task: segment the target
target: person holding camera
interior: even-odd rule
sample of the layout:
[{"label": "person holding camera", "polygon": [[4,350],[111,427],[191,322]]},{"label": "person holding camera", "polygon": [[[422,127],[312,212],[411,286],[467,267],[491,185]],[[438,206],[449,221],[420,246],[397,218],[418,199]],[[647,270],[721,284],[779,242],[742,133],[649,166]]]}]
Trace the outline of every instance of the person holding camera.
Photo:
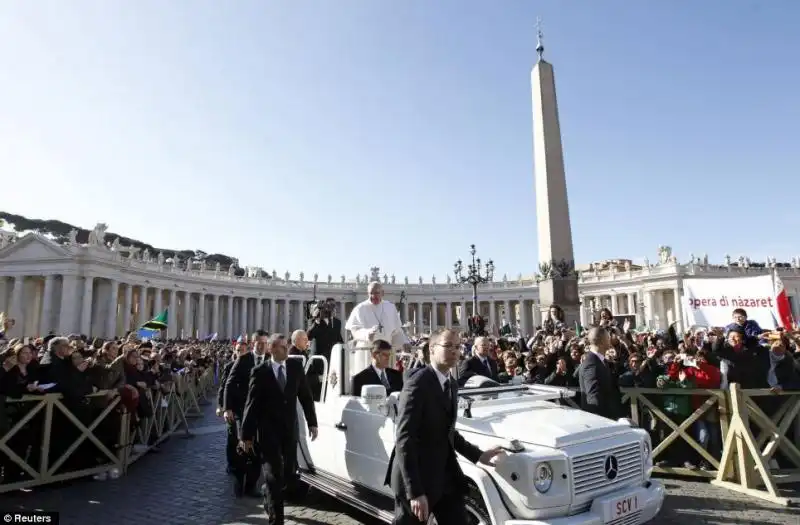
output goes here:
[{"label": "person holding camera", "polygon": [[[335,299],[329,298],[311,306],[310,312],[311,316],[309,327],[306,333],[307,340],[314,344],[309,357],[316,355],[324,356],[329,362],[333,346],[340,343],[344,343],[342,336],[342,328],[341,321],[335,315]],[[324,372],[322,363],[318,360],[313,363],[308,372],[309,383],[314,399],[319,400],[321,395],[322,377]]]}]

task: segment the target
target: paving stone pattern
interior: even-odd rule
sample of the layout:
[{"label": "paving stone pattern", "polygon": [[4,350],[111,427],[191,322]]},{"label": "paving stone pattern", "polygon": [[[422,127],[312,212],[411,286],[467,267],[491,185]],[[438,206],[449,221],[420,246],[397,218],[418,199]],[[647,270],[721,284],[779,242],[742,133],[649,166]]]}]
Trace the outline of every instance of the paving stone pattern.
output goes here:
[{"label": "paving stone pattern", "polygon": [[[127,475],[117,480],[107,481],[80,480],[53,487],[44,487],[25,492],[0,495],[0,511],[33,510],[60,511],[61,525],[143,525],[152,524],[175,525],[253,525],[267,523],[258,499],[233,499],[231,481],[224,471],[224,434],[217,418],[210,414],[201,419],[207,424],[193,423],[197,435],[191,438],[173,437],[164,444],[160,453],[147,456],[131,466]],[[748,524],[771,525],[797,525],[800,521],[800,509],[777,507],[701,483],[672,480],[667,480],[669,495],[665,508],[652,525]],[[302,505],[287,508],[288,523],[304,525],[378,525],[377,521],[348,508],[335,499],[312,491]]]}]

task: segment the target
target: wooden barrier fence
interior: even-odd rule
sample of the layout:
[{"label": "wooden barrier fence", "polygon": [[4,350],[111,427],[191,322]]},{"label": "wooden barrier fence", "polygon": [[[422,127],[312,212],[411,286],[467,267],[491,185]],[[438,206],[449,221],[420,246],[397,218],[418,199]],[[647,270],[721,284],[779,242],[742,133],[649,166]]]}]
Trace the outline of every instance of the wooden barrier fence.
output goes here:
[{"label": "wooden barrier fence", "polygon": [[[133,424],[133,415],[120,405],[120,398],[117,391],[100,391],[78,401],[67,402],[61,394],[28,395],[18,399],[5,398],[2,410],[17,411],[21,416],[0,438],[0,456],[3,460],[0,493],[114,471],[123,474],[131,464],[168,438],[181,432],[183,436],[192,436],[186,418],[203,416],[201,407],[214,392],[214,371],[211,367],[199,376],[174,375],[172,381],[164,384],[160,390],[148,390],[145,396],[140,397],[140,403],[148,403],[152,415]],[[70,460],[80,462],[88,457],[87,444],[93,445],[92,453],[98,462],[96,466],[71,468]],[[20,472],[24,479],[5,483],[14,471]],[[67,447],[64,438],[73,434],[78,435]],[[84,452],[79,458],[75,455],[80,449]],[[56,417],[57,428],[52,424]]]},{"label": "wooden barrier fence", "polygon": [[[736,384],[731,384],[729,390],[630,388],[623,389],[623,403],[629,404],[631,422],[642,427],[645,413],[657,424],[670,429],[670,433],[654,445],[652,453],[654,463],[658,463],[665,451],[679,443],[686,445],[700,457],[707,461],[712,468],[705,470],[668,466],[654,466],[654,473],[709,478],[713,484],[782,505],[795,503],[789,498],[781,496],[778,485],[800,481],[800,451],[787,434],[793,430],[795,440],[800,439],[800,391],[787,391],[775,393],[765,389],[742,389]],[[719,425],[722,446],[722,452],[719,460],[696,441],[690,430],[696,421],[704,420],[707,425]],[[700,404],[687,418],[677,421],[662,409],[662,398],[675,396],[701,397]],[[792,466],[784,469],[770,468],[770,462],[780,450],[781,462]],[[765,411],[774,412],[769,417]]]}]

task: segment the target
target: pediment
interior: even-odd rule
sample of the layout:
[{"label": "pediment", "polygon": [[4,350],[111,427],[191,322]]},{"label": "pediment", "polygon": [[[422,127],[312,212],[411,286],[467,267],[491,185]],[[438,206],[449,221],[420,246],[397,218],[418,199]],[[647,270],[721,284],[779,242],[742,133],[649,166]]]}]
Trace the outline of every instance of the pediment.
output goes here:
[{"label": "pediment", "polygon": [[4,263],[36,261],[69,258],[73,256],[68,250],[54,242],[46,238],[36,234],[29,234],[24,237],[9,245],[0,250],[0,262]]}]

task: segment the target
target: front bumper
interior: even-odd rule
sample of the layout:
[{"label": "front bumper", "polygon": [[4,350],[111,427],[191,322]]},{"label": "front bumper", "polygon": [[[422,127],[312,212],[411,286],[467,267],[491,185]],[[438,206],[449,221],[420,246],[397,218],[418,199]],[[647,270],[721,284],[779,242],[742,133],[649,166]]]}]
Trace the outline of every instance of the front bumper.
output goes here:
[{"label": "front bumper", "polygon": [[[660,512],[665,496],[665,490],[663,485],[660,481],[650,480],[647,486],[636,488],[626,488],[599,497],[594,500],[589,511],[577,515],[541,520],[507,520],[502,525],[638,525],[646,523],[654,518]],[[618,517],[618,512],[629,511]],[[631,505],[635,505],[635,510],[631,510]]]}]

